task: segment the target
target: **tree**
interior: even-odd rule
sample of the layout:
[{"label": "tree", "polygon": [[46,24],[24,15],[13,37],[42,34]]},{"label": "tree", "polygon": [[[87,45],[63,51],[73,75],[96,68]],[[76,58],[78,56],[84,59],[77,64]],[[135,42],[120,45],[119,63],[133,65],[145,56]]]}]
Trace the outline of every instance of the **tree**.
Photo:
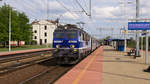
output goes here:
[{"label": "tree", "polygon": [[8,35],[9,31],[9,13],[11,9],[11,18],[12,16],[11,20],[11,24],[12,22],[11,27],[12,32],[11,30],[12,33],[11,35],[12,37],[12,41],[22,41],[29,42],[30,40],[30,38],[32,34],[31,28],[32,28],[30,23],[29,25],[29,20],[27,16],[26,17],[25,13],[21,13],[12,9],[10,6],[5,4],[4,6],[0,7],[0,19],[1,17],[0,22],[0,43],[4,42],[8,42],[9,38],[8,40],[9,36],[8,37],[9,33]]}]

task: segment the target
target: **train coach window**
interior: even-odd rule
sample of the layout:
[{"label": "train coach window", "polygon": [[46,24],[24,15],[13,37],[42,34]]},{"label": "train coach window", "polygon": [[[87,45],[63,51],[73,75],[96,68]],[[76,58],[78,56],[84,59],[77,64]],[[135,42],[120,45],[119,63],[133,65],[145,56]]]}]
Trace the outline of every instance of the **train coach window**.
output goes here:
[{"label": "train coach window", "polygon": [[83,37],[81,32],[79,32],[79,40],[81,41]]},{"label": "train coach window", "polygon": [[79,34],[80,37],[82,35],[80,31]]},{"label": "train coach window", "polygon": [[87,35],[87,41],[90,41],[90,37],[91,36]]},{"label": "train coach window", "polygon": [[86,40],[86,36],[83,32],[83,40],[85,41]]}]

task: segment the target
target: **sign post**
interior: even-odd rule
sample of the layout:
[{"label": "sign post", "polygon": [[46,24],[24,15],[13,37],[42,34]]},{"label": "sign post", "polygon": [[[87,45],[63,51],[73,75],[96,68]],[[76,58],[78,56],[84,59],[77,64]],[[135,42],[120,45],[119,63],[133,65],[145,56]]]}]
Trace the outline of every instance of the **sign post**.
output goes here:
[{"label": "sign post", "polygon": [[128,22],[128,30],[150,30],[150,22]]},{"label": "sign post", "polygon": [[[141,30],[145,31],[150,30],[150,22],[128,22],[128,30]],[[149,48],[148,41],[148,32],[146,32],[146,50],[145,59],[145,63],[148,64],[148,46]]]},{"label": "sign post", "polygon": [[145,63],[148,64],[148,60],[149,58],[148,55],[149,57],[148,52],[149,43],[148,40],[148,31],[146,34],[146,50],[145,59]]}]

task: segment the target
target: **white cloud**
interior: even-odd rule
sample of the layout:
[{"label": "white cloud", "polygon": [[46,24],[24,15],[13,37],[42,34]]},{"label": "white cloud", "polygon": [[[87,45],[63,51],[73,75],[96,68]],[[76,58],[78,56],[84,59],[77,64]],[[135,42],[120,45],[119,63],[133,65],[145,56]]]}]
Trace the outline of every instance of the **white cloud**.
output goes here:
[{"label": "white cloud", "polygon": [[92,11],[96,13],[94,14],[96,17],[97,18],[115,18],[117,16],[113,15],[113,12],[118,12],[119,10],[119,8],[117,7],[94,7],[93,10],[95,11]]},{"label": "white cloud", "polygon": [[[61,21],[69,23],[72,22],[76,23],[77,21],[81,21],[85,22],[88,28],[87,29],[88,31],[92,31],[92,32],[96,31],[95,27],[97,27],[100,25],[108,26],[109,23],[112,23],[113,25],[120,24],[121,23],[114,22],[114,24],[113,23],[111,20],[115,19],[123,21],[122,19],[124,18],[124,9],[120,7],[120,1],[125,1],[123,0],[92,0],[92,20],[87,16],[83,13],[74,13],[72,14],[69,12],[58,3],[57,4],[56,0],[48,0],[49,1],[48,6],[49,4],[48,10],[49,8],[49,19],[55,19],[59,17],[61,16],[59,15],[64,15],[60,18],[61,20]],[[46,5],[47,0],[7,0],[5,1],[20,11],[22,11],[26,13],[30,18],[31,20],[36,19],[45,19],[47,15],[46,16],[47,7],[47,3]],[[150,11],[149,9],[150,7],[149,2],[150,4],[150,0],[140,0],[140,16],[145,18],[149,18]],[[79,11],[83,10],[76,4],[75,0],[59,0],[59,1],[72,11]],[[128,18],[135,18],[135,3],[134,3],[127,6],[127,12]],[[79,0],[82,5],[85,7],[83,7],[88,13],[88,9],[85,5],[84,1],[86,1],[86,5],[88,6],[88,0]],[[109,20],[111,22],[105,22],[105,20]],[[129,0],[127,1],[131,1],[135,2],[135,0]],[[94,26],[94,28],[92,27]]]},{"label": "white cloud", "polygon": [[68,19],[78,19],[80,17],[78,15],[74,13],[67,12],[63,14],[63,18],[64,17]]}]

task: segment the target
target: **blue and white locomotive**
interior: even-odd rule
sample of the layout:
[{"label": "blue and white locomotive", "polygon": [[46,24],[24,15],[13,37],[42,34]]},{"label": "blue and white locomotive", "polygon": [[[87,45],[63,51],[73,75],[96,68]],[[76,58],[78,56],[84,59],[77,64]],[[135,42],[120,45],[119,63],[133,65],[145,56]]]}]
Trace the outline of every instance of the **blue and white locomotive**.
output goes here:
[{"label": "blue and white locomotive", "polygon": [[87,33],[83,30],[74,25],[68,24],[69,25],[61,26],[60,26],[56,29],[55,30],[53,34],[54,34],[53,41],[53,48],[54,48],[56,53],[53,55],[56,59],[58,64],[75,64],[81,60],[83,58],[93,51],[98,47],[99,47],[99,43],[96,39],[92,37]]}]

